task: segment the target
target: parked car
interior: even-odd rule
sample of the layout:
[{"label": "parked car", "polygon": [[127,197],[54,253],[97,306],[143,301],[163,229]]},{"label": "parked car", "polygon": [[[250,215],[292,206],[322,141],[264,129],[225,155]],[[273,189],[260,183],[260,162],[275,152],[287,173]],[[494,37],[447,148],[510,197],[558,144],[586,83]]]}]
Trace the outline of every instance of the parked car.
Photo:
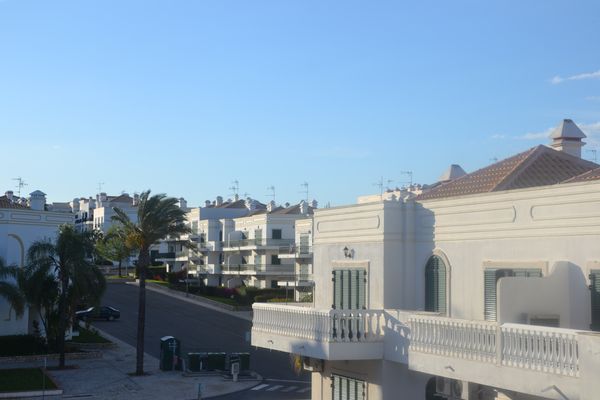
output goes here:
[{"label": "parked car", "polygon": [[120,311],[112,307],[108,306],[102,306],[98,307],[92,307],[76,312],[76,317],[81,320],[98,319],[104,319],[108,321],[120,318]]}]

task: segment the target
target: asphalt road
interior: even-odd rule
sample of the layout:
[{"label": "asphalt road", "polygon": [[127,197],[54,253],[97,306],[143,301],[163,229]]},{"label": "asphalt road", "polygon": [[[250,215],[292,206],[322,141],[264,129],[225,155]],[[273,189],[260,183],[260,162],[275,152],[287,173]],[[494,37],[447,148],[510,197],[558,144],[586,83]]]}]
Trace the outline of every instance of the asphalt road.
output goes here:
[{"label": "asphalt road", "polygon": [[[288,354],[264,349],[255,349],[246,340],[246,332],[251,331],[251,322],[161,294],[147,290],[145,346],[145,351],[155,357],[159,358],[161,337],[171,335],[181,340],[182,353],[193,352],[249,352],[251,356],[251,369],[262,375],[265,380],[262,384],[245,392],[218,398],[223,400],[228,399],[310,399],[310,375],[304,371],[299,377],[292,371]],[[121,283],[109,283],[102,304],[113,306],[121,311],[121,319],[114,321],[95,321],[94,325],[129,344],[135,346],[137,323],[137,287]]]}]

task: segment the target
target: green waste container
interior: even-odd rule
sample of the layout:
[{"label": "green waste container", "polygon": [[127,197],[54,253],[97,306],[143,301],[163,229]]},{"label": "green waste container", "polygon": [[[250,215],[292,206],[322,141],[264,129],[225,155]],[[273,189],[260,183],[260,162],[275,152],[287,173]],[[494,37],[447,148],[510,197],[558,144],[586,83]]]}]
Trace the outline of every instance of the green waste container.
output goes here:
[{"label": "green waste container", "polygon": [[207,370],[211,371],[216,370],[226,370],[226,353],[222,352],[211,352],[207,354]]},{"label": "green waste container", "polygon": [[188,353],[187,357],[188,359],[188,367],[189,371],[194,372],[199,372],[201,369],[201,362],[200,353]]},{"label": "green waste container", "polygon": [[229,373],[231,369],[231,359],[235,360],[240,363],[240,371],[250,371],[250,353],[244,352],[237,352],[235,353],[231,353],[227,355],[226,369]]},{"label": "green waste container", "polygon": [[164,371],[171,371],[174,369],[181,369],[181,365],[180,350],[181,348],[180,341],[172,336],[165,336],[160,339],[160,351],[159,368]]}]

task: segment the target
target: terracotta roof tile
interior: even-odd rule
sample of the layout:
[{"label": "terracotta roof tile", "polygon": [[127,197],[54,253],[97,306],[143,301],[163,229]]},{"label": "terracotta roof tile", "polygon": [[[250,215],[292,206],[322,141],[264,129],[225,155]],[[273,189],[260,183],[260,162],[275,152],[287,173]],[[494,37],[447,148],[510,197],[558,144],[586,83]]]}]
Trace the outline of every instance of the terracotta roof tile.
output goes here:
[{"label": "terracotta roof tile", "polygon": [[547,147],[540,145],[449,182],[440,184],[416,197],[417,200],[423,200],[445,198],[473,194],[557,184],[598,167],[596,164]]},{"label": "terracotta roof tile", "polygon": [[0,208],[4,208],[25,209],[29,209],[29,207],[9,200],[6,196],[0,196]]},{"label": "terracotta roof tile", "polygon": [[564,183],[583,182],[598,180],[600,180],[600,167],[584,173],[564,181]]}]

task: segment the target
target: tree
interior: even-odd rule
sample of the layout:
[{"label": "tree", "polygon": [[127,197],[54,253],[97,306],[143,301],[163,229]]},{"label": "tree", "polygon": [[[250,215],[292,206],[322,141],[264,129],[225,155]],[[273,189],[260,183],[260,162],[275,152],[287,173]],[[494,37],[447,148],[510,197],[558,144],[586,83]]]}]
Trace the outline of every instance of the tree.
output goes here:
[{"label": "tree", "polygon": [[177,206],[178,200],[162,194],[150,196],[150,190],[141,193],[137,213],[137,222],[133,222],[124,211],[118,208],[113,208],[116,215],[112,217],[113,221],[120,223],[125,233],[125,241],[129,247],[139,249],[139,253],[137,265],[137,271],[139,279],[138,312],[136,347],[136,375],[143,375],[144,338],[145,322],[146,284],[146,277],[150,263],[150,247],[166,237],[177,237],[191,232],[188,226],[184,224],[186,211]]},{"label": "tree", "polygon": [[[99,301],[106,286],[105,279],[97,267],[90,261],[93,255],[94,249],[93,240],[88,232],[79,233],[70,225],[62,225],[59,229],[58,237],[55,243],[46,240],[34,242],[28,250],[28,264],[23,283],[34,288],[33,297],[38,297],[38,301],[48,303],[42,306],[55,310],[58,320],[54,330],[51,317],[46,319],[46,333],[49,339],[55,341],[56,349],[59,353],[59,368],[63,368],[65,364],[65,334],[77,303]],[[47,298],[42,291],[43,287],[32,279],[39,279],[43,285],[50,285],[51,278],[55,280],[58,297],[53,308],[51,298]]]},{"label": "tree", "polygon": [[104,237],[97,242],[96,249],[101,256],[109,261],[118,262],[118,274],[120,278],[122,275],[122,261],[128,259],[134,249],[128,246],[124,229],[121,225],[112,225]]},{"label": "tree", "polygon": [[[2,258],[0,258],[0,297],[2,297],[9,303],[11,308],[15,310],[15,313],[18,319],[23,316],[25,305],[25,300],[16,282],[15,284],[19,269],[15,266],[7,266]],[[15,280],[15,282],[11,282],[7,279]]]}]

